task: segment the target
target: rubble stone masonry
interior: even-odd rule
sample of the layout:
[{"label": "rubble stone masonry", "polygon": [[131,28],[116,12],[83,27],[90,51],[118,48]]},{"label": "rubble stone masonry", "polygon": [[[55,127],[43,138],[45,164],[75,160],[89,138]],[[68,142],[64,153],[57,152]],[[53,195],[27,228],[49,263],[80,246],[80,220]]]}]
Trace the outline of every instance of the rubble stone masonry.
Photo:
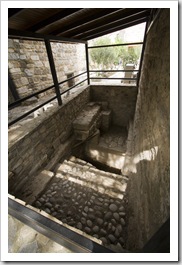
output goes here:
[{"label": "rubble stone masonry", "polygon": [[[8,65],[10,72],[12,78],[16,86],[19,96],[23,97],[53,85],[53,82],[48,59],[46,50],[44,42],[40,41],[31,41],[23,40],[9,39],[8,44]],[[67,79],[67,74],[72,73],[76,75],[86,71],[85,50],[84,44],[56,43],[52,42],[51,45],[57,73],[58,83]],[[75,83],[76,83],[86,78],[86,75],[84,75],[75,79]],[[68,88],[67,82],[61,85],[62,89]],[[40,97],[44,95],[39,93]]]},{"label": "rubble stone masonry", "polygon": [[63,156],[70,153],[74,140],[72,127],[72,123],[84,106],[85,104],[89,102],[89,87],[84,89],[71,100],[61,106],[54,107],[31,121],[30,120],[26,126],[21,126],[17,125],[10,128],[9,133],[9,145],[8,149],[9,157],[8,165],[9,173],[9,193],[15,195],[16,193],[28,179],[36,174],[46,167],[49,171]]},{"label": "rubble stone masonry", "polygon": [[167,219],[170,213],[170,130],[170,55],[170,13],[169,9],[163,9],[147,35],[147,39],[140,81],[135,114],[134,119],[130,124],[127,150],[128,154],[125,161],[125,174],[129,175],[128,194],[129,217],[128,234],[128,249],[141,249],[156,232]]}]

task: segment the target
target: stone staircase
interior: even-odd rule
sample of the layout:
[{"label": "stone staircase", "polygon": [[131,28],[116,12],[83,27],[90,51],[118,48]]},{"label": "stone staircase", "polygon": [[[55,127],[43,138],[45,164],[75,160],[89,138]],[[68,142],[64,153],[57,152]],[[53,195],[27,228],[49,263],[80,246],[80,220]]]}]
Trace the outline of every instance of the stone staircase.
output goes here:
[{"label": "stone staircase", "polygon": [[[116,252],[126,252],[125,248],[125,214],[125,202],[124,197],[127,186],[127,177],[99,170],[89,163],[73,156],[61,164],[58,164],[51,178],[44,189],[40,190],[38,194],[32,194],[35,199],[32,205],[44,211],[50,215],[60,220],[64,223],[74,228],[78,229],[84,233],[94,238],[99,239],[103,245],[110,248]],[[51,173],[47,171],[49,178]],[[41,179],[39,176],[43,173],[40,173],[37,179]]]},{"label": "stone staircase", "polygon": [[77,142],[75,146],[79,145],[80,143],[85,145],[83,148],[84,152],[84,156],[93,163],[97,163],[97,165],[104,165],[109,168],[114,170],[116,172],[122,171],[125,161],[126,144],[127,136],[127,129],[112,125],[111,127],[112,114],[107,102],[89,102],[82,111],[73,122],[74,135]]}]

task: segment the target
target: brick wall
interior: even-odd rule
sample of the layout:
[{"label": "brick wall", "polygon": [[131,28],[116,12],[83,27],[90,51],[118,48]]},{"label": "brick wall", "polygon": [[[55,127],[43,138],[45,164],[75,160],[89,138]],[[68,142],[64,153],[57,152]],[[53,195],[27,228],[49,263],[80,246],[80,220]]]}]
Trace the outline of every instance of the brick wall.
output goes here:
[{"label": "brick wall", "polygon": [[137,95],[137,88],[134,86],[119,86],[99,85],[101,86],[93,85],[95,86],[91,86],[91,100],[94,101],[106,101],[109,103],[109,107],[112,111],[112,123],[119,126],[128,126],[130,119],[132,119],[134,114]]},{"label": "brick wall", "polygon": [[170,87],[170,59],[169,55],[170,49],[170,16],[169,9],[163,9],[160,15],[148,34],[142,69],[141,78],[139,86],[139,91],[137,99],[136,110],[133,123],[131,120],[127,147],[128,155],[126,160],[124,173],[129,175],[130,179],[128,187],[128,201],[129,199],[128,210],[129,221],[128,228],[128,249],[134,249],[142,248],[151,237],[167,219],[170,213],[170,178],[169,137],[170,130],[169,125],[169,121],[170,107],[169,103]]},{"label": "brick wall", "polygon": [[50,109],[38,117],[29,122],[27,126],[19,126],[11,127],[9,131],[9,146],[8,150],[9,156],[8,166],[9,172],[9,193],[15,195],[18,190],[22,188],[27,179],[36,174],[45,168],[50,169],[64,156],[70,152],[74,141],[72,130],[72,123],[75,118],[89,100],[89,87],[88,87],[64,105]]},{"label": "brick wall", "polygon": [[[17,88],[17,91],[20,97],[28,95],[50,86],[53,84],[52,77],[48,60],[45,46],[44,42],[38,41],[17,40],[9,39],[8,44],[8,65],[13,80]],[[58,81],[60,82],[67,79],[66,74],[72,72],[76,75],[86,70],[85,48],[84,44],[55,43],[51,43],[53,55],[55,61],[55,65],[57,72]],[[86,75],[74,79],[78,82],[86,78]],[[64,89],[68,88],[67,82],[60,86]],[[40,96],[44,96],[41,93]]]}]

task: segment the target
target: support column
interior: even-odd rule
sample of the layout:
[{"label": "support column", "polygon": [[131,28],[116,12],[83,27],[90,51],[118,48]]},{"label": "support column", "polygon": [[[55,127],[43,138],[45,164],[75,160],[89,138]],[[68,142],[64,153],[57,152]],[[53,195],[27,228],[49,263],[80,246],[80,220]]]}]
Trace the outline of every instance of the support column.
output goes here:
[{"label": "support column", "polygon": [[47,52],[49,62],[51,71],[54,84],[58,102],[59,105],[62,105],[62,101],[59,89],[59,86],[57,77],[56,70],[54,62],[54,60],[51,47],[50,40],[46,39],[44,39]]},{"label": "support column", "polygon": [[87,77],[88,85],[90,85],[90,80],[89,67],[89,61],[88,48],[88,43],[86,43],[85,46],[86,60],[87,73]]}]

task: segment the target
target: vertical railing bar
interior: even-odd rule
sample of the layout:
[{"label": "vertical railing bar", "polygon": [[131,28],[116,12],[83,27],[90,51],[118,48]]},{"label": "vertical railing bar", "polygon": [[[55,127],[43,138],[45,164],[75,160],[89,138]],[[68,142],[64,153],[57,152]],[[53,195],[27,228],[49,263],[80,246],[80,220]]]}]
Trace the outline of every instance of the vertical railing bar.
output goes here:
[{"label": "vertical railing bar", "polygon": [[149,22],[149,18],[146,23],[144,37],[143,45],[142,50],[140,62],[138,75],[137,80],[137,88],[139,85],[140,78],[141,74],[141,70],[143,61],[145,46],[146,46],[147,32]]},{"label": "vertical railing bar", "polygon": [[56,71],[54,60],[51,47],[50,40],[48,39],[44,39],[45,44],[48,58],[49,62],[52,75],[53,81],[54,82],[55,90],[59,106],[60,105],[62,105],[62,101],[59,89],[59,85],[57,76]]},{"label": "vertical railing bar", "polygon": [[89,67],[89,61],[88,48],[88,43],[86,43],[85,46],[86,60],[87,75],[88,85],[90,85],[90,80]]}]

